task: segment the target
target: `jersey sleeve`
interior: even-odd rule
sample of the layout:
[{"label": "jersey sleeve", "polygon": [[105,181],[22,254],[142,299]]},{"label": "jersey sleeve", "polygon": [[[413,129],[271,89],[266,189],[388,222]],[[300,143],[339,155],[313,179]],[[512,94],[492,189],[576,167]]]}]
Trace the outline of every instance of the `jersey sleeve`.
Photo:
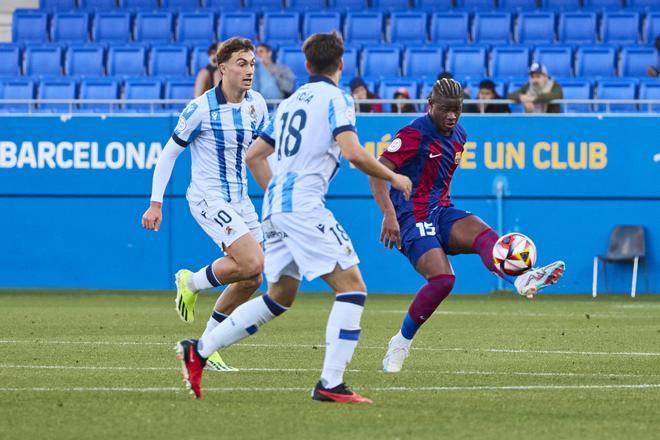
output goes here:
[{"label": "jersey sleeve", "polygon": [[339,134],[345,131],[350,131],[357,132],[355,127],[356,123],[355,107],[353,98],[342,92],[335,94],[330,100],[328,111],[329,124],[334,139]]},{"label": "jersey sleeve", "polygon": [[419,150],[421,142],[421,133],[417,130],[411,127],[405,127],[398,132],[395,138],[381,156],[389,160],[395,165],[397,169],[409,160],[416,156]]},{"label": "jersey sleeve", "polygon": [[267,143],[274,148],[275,146],[274,134],[275,120],[275,114],[270,116],[270,117],[267,123],[265,123],[265,126],[259,135],[259,137]]},{"label": "jersey sleeve", "polygon": [[182,147],[187,147],[190,143],[194,141],[201,131],[202,125],[202,116],[204,112],[195,101],[191,101],[188,105],[182,112],[178,120],[178,122],[172,135],[172,140]]}]

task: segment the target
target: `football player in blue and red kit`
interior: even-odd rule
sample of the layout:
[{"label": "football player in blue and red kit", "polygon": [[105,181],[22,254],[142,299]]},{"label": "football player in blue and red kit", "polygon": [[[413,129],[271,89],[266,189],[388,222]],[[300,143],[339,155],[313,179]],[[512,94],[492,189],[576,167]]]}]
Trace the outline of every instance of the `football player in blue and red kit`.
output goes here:
[{"label": "football player in blue and red kit", "polygon": [[371,189],[384,216],[380,240],[389,248],[396,246],[409,260],[413,266],[427,281],[414,298],[400,330],[390,341],[383,365],[385,372],[399,372],[407,356],[415,333],[449,294],[454,286],[455,277],[447,255],[478,253],[487,269],[514,285],[519,294],[531,297],[541,289],[558,281],[565,269],[564,262],[558,261],[544,267],[531,270],[518,277],[507,276],[496,269],[491,250],[500,236],[475,214],[454,207],[450,200],[449,189],[454,172],[458,166],[467,136],[465,129],[458,122],[462,109],[463,91],[461,85],[453,79],[443,78],[435,83],[430,97],[428,113],[401,129],[379,160],[387,167],[409,177],[413,183],[413,194],[407,201],[400,192],[389,188],[384,180],[370,179]]}]

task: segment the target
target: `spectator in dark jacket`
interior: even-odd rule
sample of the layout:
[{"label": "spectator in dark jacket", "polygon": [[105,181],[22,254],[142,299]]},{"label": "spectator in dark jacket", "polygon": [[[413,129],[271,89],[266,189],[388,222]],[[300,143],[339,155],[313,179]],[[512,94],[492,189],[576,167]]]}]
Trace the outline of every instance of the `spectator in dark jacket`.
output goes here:
[{"label": "spectator in dark jacket", "polygon": [[[357,100],[370,99],[380,99],[377,95],[369,91],[366,83],[362,78],[356,77],[349,82],[349,85],[353,98]],[[372,104],[362,103],[358,105],[358,112],[363,113],[382,113],[383,109],[381,104]]]},{"label": "spectator in dark jacket", "polygon": [[545,66],[535,62],[530,68],[529,75],[529,82],[514,92],[509,94],[508,98],[514,101],[522,103],[526,113],[560,113],[560,104],[551,104],[550,101],[563,98],[563,91],[560,85],[550,78],[547,70]]},{"label": "spectator in dark jacket", "polygon": [[[464,110],[465,113],[511,113],[508,104],[497,104],[477,103],[475,104],[468,104]],[[495,84],[492,80],[486,79],[481,81],[479,85],[478,98],[480,100],[504,99],[497,94]]]}]

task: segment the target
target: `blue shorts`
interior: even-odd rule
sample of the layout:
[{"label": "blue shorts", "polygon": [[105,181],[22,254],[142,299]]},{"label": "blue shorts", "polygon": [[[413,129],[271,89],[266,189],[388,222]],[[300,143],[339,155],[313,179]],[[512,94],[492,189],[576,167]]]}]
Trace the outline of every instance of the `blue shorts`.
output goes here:
[{"label": "blue shorts", "polygon": [[442,248],[446,254],[451,255],[452,253],[449,248],[449,238],[452,226],[455,222],[472,214],[468,211],[461,210],[453,207],[438,207],[433,210],[425,220],[421,222],[417,222],[411,212],[399,220],[402,246],[400,251],[406,256],[414,267],[421,256],[428,251],[435,248]]}]

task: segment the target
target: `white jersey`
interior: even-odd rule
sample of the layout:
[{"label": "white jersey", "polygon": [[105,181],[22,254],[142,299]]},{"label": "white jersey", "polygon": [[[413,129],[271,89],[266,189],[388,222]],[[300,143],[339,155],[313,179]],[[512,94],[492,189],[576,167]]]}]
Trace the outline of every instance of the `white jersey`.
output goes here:
[{"label": "white jersey", "polygon": [[264,220],[274,213],[299,212],[310,211],[324,206],[324,197],[328,189],[329,183],[338,171],[341,157],[340,149],[334,138],[343,131],[355,131],[355,112],[353,99],[336,86],[330,79],[322,76],[311,77],[310,82],[302,86],[291,96],[280,104],[275,115],[260,137],[274,147],[274,160],[270,161],[273,174],[264,197],[263,216]]},{"label": "white jersey", "polygon": [[268,112],[264,99],[257,91],[248,90],[242,103],[228,103],[223,95],[219,85],[189,103],[180,116],[172,138],[180,146],[185,147],[190,144],[192,161],[192,177],[186,196],[189,201],[196,202],[203,200],[223,200],[229,203],[238,202],[247,196],[247,175],[244,160],[247,149],[267,124]]}]

